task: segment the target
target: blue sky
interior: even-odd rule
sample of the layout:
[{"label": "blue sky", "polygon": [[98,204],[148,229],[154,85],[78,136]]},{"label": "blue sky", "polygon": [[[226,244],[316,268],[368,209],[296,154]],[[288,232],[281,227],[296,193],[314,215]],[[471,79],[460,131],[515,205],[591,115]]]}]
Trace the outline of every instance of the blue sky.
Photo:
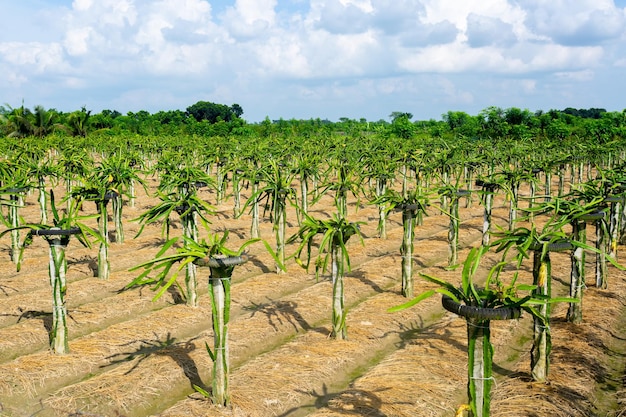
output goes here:
[{"label": "blue sky", "polygon": [[388,120],[392,111],[411,112],[416,120],[438,119],[450,109],[475,114],[490,106],[536,110],[601,107],[614,112],[626,109],[626,0],[219,0],[0,0],[3,17],[0,39],[0,104],[33,108],[36,104],[69,112],[78,109],[132,111],[182,110],[200,100],[243,106],[245,120],[307,118]]}]

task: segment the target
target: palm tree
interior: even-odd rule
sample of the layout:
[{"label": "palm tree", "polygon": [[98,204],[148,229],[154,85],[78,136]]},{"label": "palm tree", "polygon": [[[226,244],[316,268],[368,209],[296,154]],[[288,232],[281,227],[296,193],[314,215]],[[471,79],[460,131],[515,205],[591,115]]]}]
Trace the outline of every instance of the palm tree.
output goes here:
[{"label": "palm tree", "polygon": [[85,107],[82,107],[80,111],[72,112],[69,116],[67,120],[68,127],[71,135],[74,136],[86,137],[89,130],[89,123],[91,114],[91,110],[87,111]]},{"label": "palm tree", "polygon": [[7,136],[11,138],[21,138],[33,135],[34,131],[33,126],[31,122],[32,114],[30,110],[24,107],[24,103],[19,107],[14,109],[6,103],[9,111],[5,114],[0,114],[0,120],[4,123]]},{"label": "palm tree", "polygon": [[50,134],[56,129],[62,128],[63,125],[57,122],[58,115],[55,111],[45,110],[43,106],[37,105],[34,109],[33,116],[33,120],[32,125],[33,135],[41,138]]}]

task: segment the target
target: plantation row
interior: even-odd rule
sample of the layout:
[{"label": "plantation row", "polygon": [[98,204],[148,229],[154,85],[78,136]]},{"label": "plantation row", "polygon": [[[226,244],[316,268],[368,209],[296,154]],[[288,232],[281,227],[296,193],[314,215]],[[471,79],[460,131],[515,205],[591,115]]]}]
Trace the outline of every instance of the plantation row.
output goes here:
[{"label": "plantation row", "polygon": [[[119,384],[132,372],[154,373],[154,365],[145,365],[156,357],[173,356],[182,373],[171,381],[154,378],[155,387],[173,385],[173,397],[186,395],[192,388],[218,406],[232,405],[229,372],[249,358],[286,345],[290,332],[242,355],[229,328],[249,305],[257,312],[269,307],[265,320],[291,310],[287,327],[315,334],[312,324],[330,318],[327,335],[346,341],[352,317],[375,293],[389,291],[396,282],[383,276],[367,280],[362,293],[350,273],[371,261],[369,255],[358,256],[360,244],[366,242],[398,260],[399,291],[407,304],[394,297],[371,311],[396,310],[402,328],[413,316],[411,306],[441,292],[449,310],[466,318],[468,325],[468,413],[480,417],[490,414],[490,393],[493,382],[490,331],[491,320],[517,318],[523,310],[532,318],[531,378],[538,383],[548,381],[551,345],[550,322],[552,304],[565,303],[567,322],[583,323],[583,284],[608,287],[608,264],[615,263],[618,244],[624,237],[623,156],[617,143],[585,158],[567,154],[550,143],[443,142],[435,139],[416,139],[409,144],[389,137],[368,137],[365,145],[340,136],[314,143],[293,138],[289,142],[215,140],[196,152],[173,149],[165,144],[158,156],[140,145],[112,150],[70,147],[40,148],[27,142],[9,147],[0,163],[7,257],[20,272],[4,291],[13,308],[3,321],[8,345],[1,356],[11,368],[25,373],[6,377],[2,404],[18,404],[28,398],[45,398],[46,407],[61,410],[61,404],[74,401],[77,410],[116,410],[141,416],[164,408],[154,396],[144,404],[134,397],[105,407],[92,396],[100,387]],[[414,253],[415,236],[427,220],[444,232],[439,245],[424,235],[419,247],[433,246],[434,252],[427,262],[444,262],[450,271],[427,271],[422,275],[435,286],[414,288],[414,263],[424,255]],[[313,306],[329,305],[329,313],[303,318],[296,302],[282,299],[318,287],[302,281],[307,271],[298,272],[296,262],[332,288]],[[41,360],[50,354],[41,351],[48,337],[53,353],[68,353],[73,337],[92,353],[78,359],[72,352],[72,376],[65,374],[68,360],[60,359],[57,372],[51,363],[41,369],[41,389],[26,369],[35,354]],[[551,260],[559,250],[571,254],[568,293],[552,294]],[[240,271],[246,284],[271,273],[281,289],[250,290],[237,296],[268,294],[253,301],[238,301],[234,292]],[[78,305],[90,306],[88,311],[104,308],[111,313],[73,324],[66,304],[76,289],[83,288]],[[136,314],[149,315],[161,335],[151,328],[128,339],[117,334]],[[212,340],[199,356],[194,341],[210,314]],[[585,253],[595,256],[595,280],[585,279]],[[48,272],[54,301],[51,315],[45,285],[41,275]],[[477,220],[472,239],[463,234],[463,218]],[[30,256],[47,262],[25,276]],[[495,208],[507,214],[497,228],[491,224]],[[210,272],[208,294],[200,283],[206,267]],[[102,281],[97,289],[85,278],[90,274]],[[136,352],[119,352],[120,346],[138,345]],[[36,322],[22,320],[43,317],[45,333]],[[382,353],[392,342],[378,341]],[[111,303],[123,305],[129,311],[117,311]],[[184,328],[167,326],[173,322],[185,323]],[[332,346],[321,352],[331,357]],[[239,361],[231,364],[229,353]]]}]

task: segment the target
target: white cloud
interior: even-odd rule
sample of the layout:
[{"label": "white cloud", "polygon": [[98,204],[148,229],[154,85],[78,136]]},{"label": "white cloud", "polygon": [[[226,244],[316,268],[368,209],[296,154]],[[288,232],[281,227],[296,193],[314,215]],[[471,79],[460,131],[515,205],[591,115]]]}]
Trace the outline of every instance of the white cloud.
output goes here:
[{"label": "white cloud", "polygon": [[39,73],[50,70],[54,71],[58,66],[63,66],[63,58],[62,47],[58,44],[48,44],[37,42],[24,43],[14,42],[9,43],[0,43],[0,51],[1,61],[15,68],[19,68],[28,69],[28,73],[34,72]]},{"label": "white cloud", "polygon": [[72,28],[68,30],[64,44],[66,50],[68,54],[73,55],[84,55],[90,50],[89,45],[90,37],[93,35],[94,31],[91,27],[79,27],[75,28]]},{"label": "white cloud", "polygon": [[444,95],[446,101],[451,104],[458,105],[470,104],[474,102],[474,98],[471,92],[458,89],[456,85],[449,79],[444,77],[439,77],[437,83]]},{"label": "white cloud", "polygon": [[529,94],[534,93],[538,90],[536,90],[537,84],[537,80],[531,79],[521,79],[520,81],[520,85],[521,85],[524,92]]},{"label": "white cloud", "polygon": [[366,13],[370,13],[374,11],[374,9],[370,0],[339,0],[341,4],[345,6],[350,5],[352,5],[356,7],[362,11]]},{"label": "white cloud", "polygon": [[467,28],[466,33],[469,45],[473,47],[480,47],[493,45],[495,46],[508,47],[515,43],[517,39],[514,33],[512,24],[504,22],[499,18],[478,15],[474,13],[470,13],[467,18]]},{"label": "white cloud", "polygon": [[558,79],[574,81],[591,81],[594,77],[594,71],[590,70],[583,70],[579,71],[556,72],[554,76]]},{"label": "white cloud", "polygon": [[160,14],[171,18],[178,19],[189,22],[194,22],[205,23],[211,19],[211,4],[203,0],[164,0],[155,2],[153,9]]},{"label": "white cloud", "polygon": [[626,58],[621,58],[623,59],[618,59],[618,60],[614,62],[614,66],[620,68],[626,68]]},{"label": "white cloud", "polygon": [[74,0],[72,4],[73,9],[80,11],[88,10],[92,7],[93,1],[91,0]]},{"label": "white cloud", "polygon": [[221,18],[223,24],[235,38],[249,38],[257,36],[264,37],[274,27],[276,16],[275,8],[277,4],[277,0],[236,0],[234,7],[229,7]]},{"label": "white cloud", "polygon": [[256,56],[264,74],[269,77],[284,76],[300,78],[304,78],[310,76],[311,70],[306,56],[304,55],[303,46],[298,39],[292,36],[287,36],[283,37],[273,37],[263,44],[258,46],[255,50]]},{"label": "white cloud", "polygon": [[528,71],[557,71],[571,68],[576,69],[596,66],[601,61],[604,51],[602,47],[595,46],[583,47],[568,47],[560,45],[544,45],[536,49],[538,53],[534,54],[528,64]]},{"label": "white cloud", "polygon": [[[141,95],[153,90],[149,100],[152,106],[183,100],[185,106],[215,96],[257,107],[262,113],[271,94],[274,108],[288,112],[295,108],[304,113],[309,100],[342,109],[348,106],[376,107],[377,98],[397,109],[411,110],[408,105],[429,108],[427,102],[461,106],[500,105],[489,101],[507,98],[495,88],[508,88],[523,96],[544,97],[545,82],[589,83],[601,80],[608,70],[626,67],[626,12],[609,0],[523,0],[280,0],[232,0],[219,2],[210,0],[67,0],[67,6],[35,11],[22,9],[32,2],[12,3],[10,9],[18,21],[11,24],[12,31],[23,28],[29,33],[0,35],[0,70],[5,76],[0,88],[0,94],[8,98],[50,94],[51,100],[66,96],[53,90],[55,85],[70,87],[88,97],[107,97],[111,109],[113,103],[139,103]],[[37,32],[27,23],[27,16],[38,16]],[[511,84],[483,83],[487,79],[511,79]],[[481,81],[484,91],[463,83]],[[297,106],[288,105],[291,98],[301,100]],[[252,111],[244,108],[248,117],[259,117]],[[406,105],[392,105],[399,99]]]},{"label": "white cloud", "polygon": [[467,30],[467,17],[471,14],[496,18],[513,25],[517,25],[523,17],[523,11],[516,5],[511,4],[506,0],[470,0],[461,2],[456,0],[423,0],[426,12],[425,17],[425,21],[432,23],[443,21],[450,21],[463,31]]},{"label": "white cloud", "polygon": [[526,22],[529,28],[537,33],[548,37],[555,42],[565,45],[590,45],[610,39],[618,38],[626,33],[625,28],[626,19],[625,11],[616,7],[612,0],[578,0],[574,2],[565,0],[553,0],[549,2],[538,0],[529,0],[524,3],[527,14]]},{"label": "white cloud", "polygon": [[67,16],[70,25],[77,24],[84,24],[89,23],[95,26],[115,26],[120,27],[126,24],[133,25],[137,18],[137,11],[132,0],[100,0],[96,2],[92,0],[73,0],[71,13]]}]

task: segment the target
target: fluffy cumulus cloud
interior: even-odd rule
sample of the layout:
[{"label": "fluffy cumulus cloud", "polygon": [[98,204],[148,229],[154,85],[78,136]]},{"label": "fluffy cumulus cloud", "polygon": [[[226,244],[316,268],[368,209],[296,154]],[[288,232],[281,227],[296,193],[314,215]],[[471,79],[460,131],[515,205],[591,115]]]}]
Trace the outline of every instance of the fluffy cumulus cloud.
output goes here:
[{"label": "fluffy cumulus cloud", "polygon": [[[325,116],[314,112],[336,107],[331,117],[353,114],[378,119],[393,111],[405,109],[419,115],[419,108],[442,113],[456,106],[472,111],[496,104],[513,96],[496,89],[505,89],[529,100],[546,99],[545,109],[555,105],[544,91],[559,86],[574,89],[561,97],[573,97],[575,84],[588,86],[602,78],[604,67],[614,72],[625,66],[626,10],[625,0],[523,0],[253,0],[58,0],[50,3],[28,0],[8,5],[10,31],[0,32],[0,93],[3,102],[18,102],[23,98],[62,108],[59,97],[68,101],[67,106],[74,109],[89,101],[94,109],[117,107],[123,110],[137,110],[145,96],[145,109],[183,108],[200,99],[241,103],[250,119],[260,121],[271,108],[277,117],[310,117]],[[434,110],[433,102],[449,108]]]},{"label": "fluffy cumulus cloud", "polygon": [[513,30],[513,25],[505,22],[498,18],[483,16],[471,13],[467,17],[467,28],[466,33],[469,45],[472,47],[481,47],[493,45],[503,47],[511,47],[517,40],[516,36]]},{"label": "fluffy cumulus cloud", "polygon": [[555,0],[548,2],[540,0],[531,0],[523,3],[527,14],[525,22],[531,30],[551,41],[565,45],[575,46],[580,45],[592,45],[613,39],[618,39],[626,34],[625,10],[616,6],[612,0],[578,0],[574,2],[563,0]]},{"label": "fluffy cumulus cloud", "polygon": [[272,31],[276,22],[276,15],[275,8],[277,4],[277,0],[237,0],[232,7],[228,7],[221,20],[224,27],[228,29],[230,34],[236,38],[252,39],[256,37],[263,38]]}]

